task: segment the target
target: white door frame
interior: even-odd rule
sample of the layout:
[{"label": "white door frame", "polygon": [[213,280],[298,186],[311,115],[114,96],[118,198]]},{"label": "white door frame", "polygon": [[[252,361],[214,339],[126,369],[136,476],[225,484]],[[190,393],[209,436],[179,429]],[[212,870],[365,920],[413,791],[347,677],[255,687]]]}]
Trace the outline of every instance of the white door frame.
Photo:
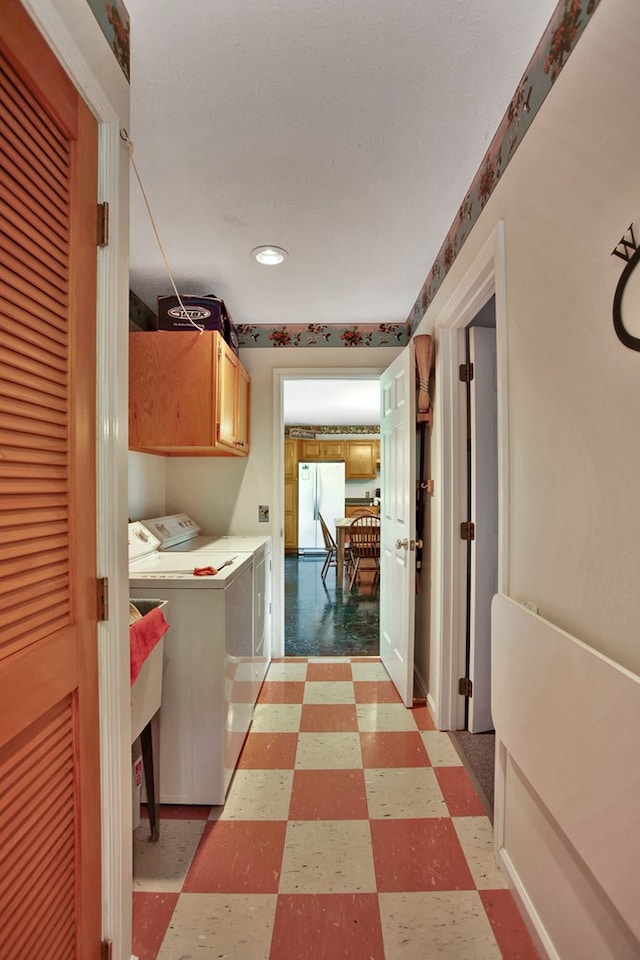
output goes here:
[{"label": "white door frame", "polygon": [[[132,880],[130,723],[127,532],[127,426],[128,206],[128,160],[119,129],[128,118],[119,117],[88,57],[88,51],[81,48],[57,10],[55,0],[22,0],[23,5],[96,118],[99,126],[98,157],[98,200],[110,203],[109,245],[98,250],[96,337],[96,413],[97,577],[109,578],[110,620],[98,624],[100,741],[102,886],[102,937],[112,941],[113,960],[129,960],[131,953],[131,920]],[[86,15],[93,27],[94,15],[87,4]]]},{"label": "white door frame", "polygon": [[330,367],[307,368],[274,368],[273,373],[273,508],[272,516],[273,528],[272,574],[273,580],[272,641],[272,654],[275,658],[284,656],[284,456],[284,381],[291,380],[351,379],[379,379],[385,367]]},{"label": "white door frame", "polygon": [[460,504],[466,501],[463,486],[466,482],[465,448],[458,368],[464,360],[464,345],[462,332],[490,297],[495,294],[496,320],[498,419],[498,591],[508,595],[509,434],[508,429],[508,370],[504,223],[499,222],[436,320],[436,379],[439,401],[434,404],[434,422],[435,460],[440,466],[435,488],[440,491],[440,510],[437,518],[439,554],[433,561],[439,568],[434,595],[436,614],[434,618],[439,654],[434,687],[437,691],[437,725],[441,730],[461,729],[464,717],[464,703],[457,690],[459,678],[464,675],[465,652],[466,580],[466,552],[459,537]]}]

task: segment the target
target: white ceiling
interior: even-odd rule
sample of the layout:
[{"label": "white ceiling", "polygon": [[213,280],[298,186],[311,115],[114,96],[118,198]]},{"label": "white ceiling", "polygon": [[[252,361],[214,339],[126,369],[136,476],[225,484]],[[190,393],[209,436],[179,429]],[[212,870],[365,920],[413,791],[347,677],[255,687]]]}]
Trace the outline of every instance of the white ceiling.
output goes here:
[{"label": "white ceiling", "polygon": [[318,379],[314,380],[284,380],[284,425],[378,425],[380,420],[380,388],[378,379],[373,380],[355,379]]},{"label": "white ceiling", "polygon": [[[132,117],[130,134],[157,225],[181,293],[222,295],[236,323],[309,323],[404,322],[556,4],[556,0],[186,0],[126,0],[132,23]],[[132,183],[131,288],[153,309],[157,295],[171,292],[136,183]],[[252,248],[265,242],[286,247],[290,259],[279,267],[262,267],[248,256]]]}]

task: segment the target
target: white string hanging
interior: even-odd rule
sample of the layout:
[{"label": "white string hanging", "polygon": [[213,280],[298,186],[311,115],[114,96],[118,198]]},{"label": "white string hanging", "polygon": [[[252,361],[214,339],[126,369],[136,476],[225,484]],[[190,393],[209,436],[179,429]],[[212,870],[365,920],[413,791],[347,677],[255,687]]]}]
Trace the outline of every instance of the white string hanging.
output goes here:
[{"label": "white string hanging", "polygon": [[141,193],[155,238],[167,273],[184,318],[188,319],[192,326],[202,334],[204,327],[196,323],[189,315],[184,305],[175,283],[171,269],[160,238],[159,234],[147,195],[139,172],[136,165],[134,157],[134,145],[125,129],[121,129],[120,134],[121,138],[127,145],[129,160],[140,188]]}]

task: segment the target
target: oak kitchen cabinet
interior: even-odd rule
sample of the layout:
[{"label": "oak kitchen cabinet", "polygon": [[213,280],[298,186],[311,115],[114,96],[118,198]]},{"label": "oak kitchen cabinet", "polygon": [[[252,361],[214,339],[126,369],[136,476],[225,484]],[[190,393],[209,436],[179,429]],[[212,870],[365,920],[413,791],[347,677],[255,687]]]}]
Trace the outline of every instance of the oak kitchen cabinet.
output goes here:
[{"label": "oak kitchen cabinet", "polygon": [[346,442],[342,440],[319,440],[303,440],[299,441],[299,448],[298,459],[302,461],[336,461],[345,460],[346,452]]},{"label": "oak kitchen cabinet", "polygon": [[158,331],[129,334],[129,447],[133,450],[171,456],[246,456],[249,451],[249,421],[250,377],[235,354],[218,332]]},{"label": "oak kitchen cabinet", "polygon": [[285,438],[284,445],[285,449],[284,472],[284,540],[285,552],[297,552],[298,540],[298,479],[297,475],[298,469],[298,440],[291,438]]},{"label": "oak kitchen cabinet", "polygon": [[377,463],[379,456],[379,440],[349,440],[346,444],[346,458],[345,475],[347,480],[354,479],[375,479],[377,470]]},{"label": "oak kitchen cabinet", "polygon": [[[306,440],[286,437],[284,443],[285,454],[284,473],[284,535],[286,552],[298,552],[298,461],[312,461],[327,462],[345,460],[345,480],[376,479],[378,470],[380,443],[378,439],[356,440]],[[363,509],[361,504],[350,512],[347,506],[344,514],[349,517],[354,511]]]}]

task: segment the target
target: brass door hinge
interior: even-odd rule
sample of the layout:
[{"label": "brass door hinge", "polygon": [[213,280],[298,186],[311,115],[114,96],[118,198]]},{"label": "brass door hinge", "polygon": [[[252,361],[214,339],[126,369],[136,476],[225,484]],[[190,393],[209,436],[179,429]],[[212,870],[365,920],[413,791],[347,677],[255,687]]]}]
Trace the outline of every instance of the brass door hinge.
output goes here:
[{"label": "brass door hinge", "polygon": [[471,382],[474,378],[474,368],[473,363],[470,362],[459,365],[459,378],[461,382]]},{"label": "brass door hinge", "polygon": [[109,206],[108,202],[98,203],[97,234],[97,245],[101,247],[107,246],[109,242]]},{"label": "brass door hinge", "polygon": [[467,541],[473,541],[475,538],[475,524],[471,521],[465,521],[460,524],[460,539]]},{"label": "brass door hinge", "polygon": [[101,960],[112,960],[113,954],[113,945],[111,940],[103,940],[101,944]]},{"label": "brass door hinge", "polygon": [[472,682],[468,677],[464,677],[459,679],[459,685],[458,690],[460,695],[467,697],[472,697]]},{"label": "brass door hinge", "polygon": [[108,578],[98,578],[96,582],[97,588],[97,621],[107,621],[109,618],[109,583]]}]

